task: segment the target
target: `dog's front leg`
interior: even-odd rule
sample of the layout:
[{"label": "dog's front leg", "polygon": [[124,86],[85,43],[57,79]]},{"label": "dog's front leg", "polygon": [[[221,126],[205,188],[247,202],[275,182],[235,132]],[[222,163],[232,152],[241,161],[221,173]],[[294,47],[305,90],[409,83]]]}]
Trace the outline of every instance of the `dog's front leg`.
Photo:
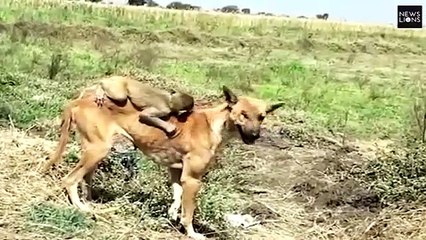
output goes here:
[{"label": "dog's front leg", "polygon": [[205,172],[208,166],[211,156],[207,150],[201,154],[199,153],[190,153],[185,156],[183,160],[183,169],[181,179],[182,186],[183,190],[182,201],[182,206],[181,223],[184,227],[187,233],[187,236],[192,238],[196,240],[201,240],[206,239],[204,235],[195,232],[193,226],[193,219],[194,211],[196,207],[196,196],[201,188],[201,179]]},{"label": "dog's front leg", "polygon": [[178,217],[178,211],[180,207],[182,202],[182,198],[183,190],[180,179],[182,174],[182,169],[170,168],[169,169],[169,174],[172,187],[173,197],[173,202],[170,207],[168,211],[168,215],[172,220],[176,221]]}]

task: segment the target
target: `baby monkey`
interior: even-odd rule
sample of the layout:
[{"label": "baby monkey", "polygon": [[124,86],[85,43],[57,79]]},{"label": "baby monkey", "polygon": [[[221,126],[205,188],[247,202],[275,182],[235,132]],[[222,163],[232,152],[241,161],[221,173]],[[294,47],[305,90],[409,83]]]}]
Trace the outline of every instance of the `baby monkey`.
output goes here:
[{"label": "baby monkey", "polygon": [[194,101],[193,97],[185,93],[172,91],[172,92],[150,86],[128,77],[114,76],[113,77],[102,79],[96,91],[96,103],[102,106],[105,95],[110,98],[117,101],[126,101],[128,98],[134,105],[142,110],[139,116],[141,122],[148,125],[161,129],[170,138],[177,136],[177,129],[175,125],[161,119],[161,117],[165,117],[172,113],[179,113],[182,111],[191,111],[194,106]]}]

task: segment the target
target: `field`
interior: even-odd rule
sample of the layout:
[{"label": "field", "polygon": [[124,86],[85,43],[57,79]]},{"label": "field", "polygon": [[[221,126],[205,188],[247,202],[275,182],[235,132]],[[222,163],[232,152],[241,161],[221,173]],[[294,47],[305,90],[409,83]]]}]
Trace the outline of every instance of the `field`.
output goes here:
[{"label": "field", "polygon": [[[362,25],[316,20],[165,10],[150,8],[122,8],[54,1],[0,0],[0,215],[0,238],[7,239],[182,239],[180,226],[167,219],[167,210],[172,200],[166,170],[147,160],[125,142],[119,142],[98,170],[94,182],[96,220],[80,213],[70,206],[60,185],[60,180],[74,165],[79,155],[78,146],[74,140],[69,145],[66,160],[59,168],[45,176],[36,171],[56,144],[59,123],[58,118],[64,104],[84,87],[104,76],[114,74],[127,74],[160,87],[183,89],[190,92],[202,103],[222,101],[220,87],[225,84],[236,92],[272,101],[284,101],[286,105],[265,121],[262,137],[256,145],[244,145],[237,139],[229,144],[223,153],[219,154],[216,166],[207,174],[196,212],[197,230],[212,238],[223,239],[425,239],[426,179],[425,149],[422,143],[425,130],[426,96],[424,64],[426,57],[426,30],[398,30],[388,26]],[[249,214],[261,223],[246,229],[232,227],[223,219],[226,213]]]}]

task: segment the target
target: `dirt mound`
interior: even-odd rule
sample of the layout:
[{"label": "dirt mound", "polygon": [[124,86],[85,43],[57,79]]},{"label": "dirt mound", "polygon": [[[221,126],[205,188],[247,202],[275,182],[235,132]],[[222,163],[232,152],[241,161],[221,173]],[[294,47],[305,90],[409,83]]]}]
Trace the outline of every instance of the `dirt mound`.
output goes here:
[{"label": "dirt mound", "polygon": [[[271,236],[297,236],[303,239],[367,239],[371,238],[398,239],[406,238],[411,232],[414,240],[426,234],[418,228],[419,221],[424,218],[422,212],[423,207],[413,204],[397,204],[391,207],[384,203],[381,195],[360,178],[360,173],[364,174],[369,162],[373,162],[377,157],[375,151],[382,152],[391,152],[386,145],[368,145],[358,141],[347,141],[345,145],[331,138],[309,134],[294,126],[279,127],[265,129],[263,137],[255,146],[242,146],[247,151],[251,151],[253,155],[251,180],[246,182],[246,187],[256,200],[273,213],[274,219],[269,221],[281,223],[278,228],[272,224],[267,224]],[[388,174],[382,174],[386,180]],[[259,214],[257,210],[251,211]]]},{"label": "dirt mound", "polygon": [[95,39],[101,42],[105,43],[118,42],[119,40],[118,36],[104,28],[93,26],[87,25],[83,26],[61,25],[55,25],[47,23],[41,23],[20,21],[13,24],[1,24],[1,28],[7,31],[12,32],[12,37],[19,37],[24,38],[28,36],[36,37],[41,38],[51,38],[60,40],[65,41],[87,39]]}]

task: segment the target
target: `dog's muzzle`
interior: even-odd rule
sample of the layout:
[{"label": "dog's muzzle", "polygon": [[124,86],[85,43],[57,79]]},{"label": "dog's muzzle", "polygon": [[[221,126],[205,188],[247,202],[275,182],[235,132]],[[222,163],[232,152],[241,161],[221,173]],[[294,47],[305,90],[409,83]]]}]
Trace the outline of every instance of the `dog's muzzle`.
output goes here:
[{"label": "dog's muzzle", "polygon": [[241,137],[242,141],[246,144],[254,144],[256,140],[260,137],[260,131],[254,131],[252,130],[247,132],[243,130],[243,128],[239,125],[237,125],[237,128]]}]

